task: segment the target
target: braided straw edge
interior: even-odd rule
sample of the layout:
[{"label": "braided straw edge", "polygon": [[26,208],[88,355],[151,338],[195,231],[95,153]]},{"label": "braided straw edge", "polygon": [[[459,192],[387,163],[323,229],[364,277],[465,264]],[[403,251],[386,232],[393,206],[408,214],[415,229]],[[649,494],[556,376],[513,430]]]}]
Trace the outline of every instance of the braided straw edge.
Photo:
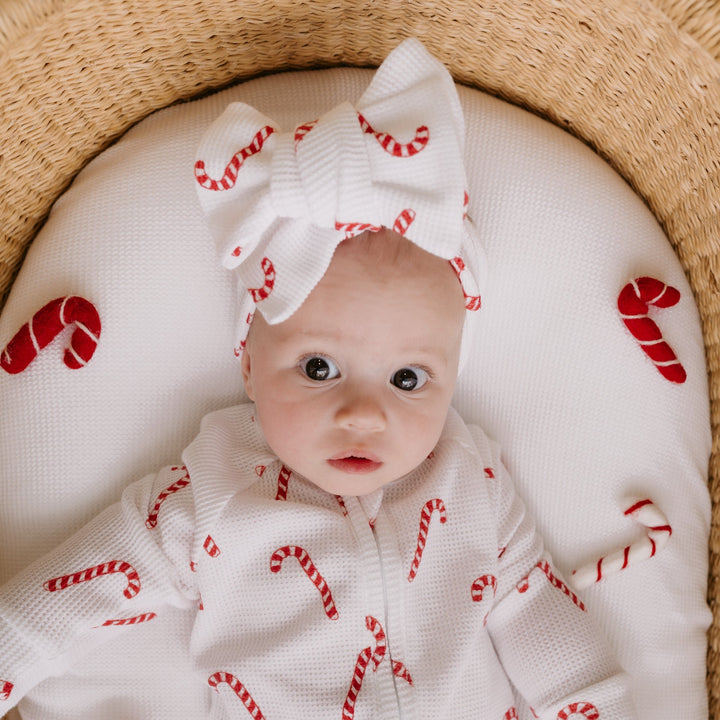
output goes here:
[{"label": "braided straw edge", "polygon": [[452,70],[455,79],[523,106],[573,132],[606,158],[645,200],[665,229],[690,280],[702,319],[710,380],[713,447],[710,465],[710,486],[713,503],[708,597],[715,618],[709,635],[708,674],[711,718],[720,720],[720,635],[717,598],[720,588],[720,263],[716,240],[720,226],[720,70],[716,62],[720,49],[720,10],[710,2],[625,0],[608,4],[594,0],[535,0],[531,3],[455,0],[451,6],[438,0],[368,0],[360,11],[354,1],[310,2],[245,0],[242,4],[209,0],[158,0],[150,4],[135,0],[36,0],[22,7],[14,0],[0,22],[0,108],[6,133],[0,154],[0,306],[28,245],[55,200],[87,161],[151,111],[265,72],[336,65],[377,66],[402,37],[415,34]]}]

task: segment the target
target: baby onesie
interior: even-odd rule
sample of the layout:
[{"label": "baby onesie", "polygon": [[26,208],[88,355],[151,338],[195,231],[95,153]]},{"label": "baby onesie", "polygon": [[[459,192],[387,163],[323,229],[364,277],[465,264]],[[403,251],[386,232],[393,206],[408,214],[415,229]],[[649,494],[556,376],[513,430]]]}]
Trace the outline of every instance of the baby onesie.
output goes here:
[{"label": "baby onesie", "polygon": [[627,681],[587,613],[583,603],[558,577],[501,463],[498,450],[479,428],[466,425],[452,409],[436,449],[414,472],[364,497],[338,496],[327,493],[285,467],[265,442],[250,403],[206,415],[197,439],[183,452],[183,462],[129,485],[121,499],[63,545],[0,588],[0,714],[8,710],[46,676],[57,671],[67,653],[152,621],[172,605],[195,615],[190,647],[199,682],[207,687],[212,719],[246,717],[285,720],[353,719],[511,720],[520,717],[516,694],[531,708],[528,716],[552,720],[628,720],[633,717]]}]

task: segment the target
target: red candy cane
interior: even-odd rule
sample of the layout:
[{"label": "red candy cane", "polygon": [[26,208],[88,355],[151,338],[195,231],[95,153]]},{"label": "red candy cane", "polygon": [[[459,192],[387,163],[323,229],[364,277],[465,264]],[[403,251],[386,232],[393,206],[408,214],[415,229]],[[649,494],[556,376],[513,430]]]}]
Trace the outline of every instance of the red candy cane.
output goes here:
[{"label": "red candy cane", "polygon": [[266,257],[261,260],[261,267],[265,277],[265,281],[262,287],[258,288],[249,288],[248,291],[252,297],[253,301],[257,303],[267,298],[273,290],[276,276],[274,264]]},{"label": "red candy cane", "polygon": [[342,720],[353,720],[356,702],[359,695],[367,668],[372,660],[374,673],[386,655],[386,636],[381,624],[378,620],[371,616],[366,616],[366,626],[373,634],[375,638],[375,648],[369,647],[364,648],[359,654],[355,666],[351,682],[343,708]]},{"label": "red candy cane", "polygon": [[590,703],[584,702],[577,702],[575,703],[571,703],[560,711],[557,716],[557,720],[570,720],[573,715],[580,715],[587,720],[599,720],[600,716],[599,712],[595,706]]},{"label": "red candy cane", "polygon": [[455,272],[462,287],[465,300],[465,306],[468,311],[478,311],[481,307],[481,295],[469,295],[465,289],[465,285],[462,279],[465,277],[467,268],[461,257],[456,257],[449,261],[451,266]]},{"label": "red candy cane", "polygon": [[[575,593],[572,592],[565,583],[555,576],[549,563],[543,560],[537,563],[536,567],[542,571],[553,586],[561,591],[570,598],[577,607],[583,611],[586,611],[584,604]],[[518,583],[517,588],[518,592],[525,593],[529,588],[529,575]]]},{"label": "red candy cane", "polygon": [[289,486],[289,482],[291,475],[291,470],[283,465],[278,475],[276,496],[275,499],[281,501],[287,500]]},{"label": "red candy cane", "polygon": [[215,558],[219,556],[221,552],[218,546],[209,534],[204,541],[203,548],[210,557]]},{"label": "red candy cane", "polygon": [[274,573],[280,572],[283,560],[287,557],[291,556],[296,558],[305,573],[321,594],[324,610],[327,616],[332,620],[337,620],[339,616],[330,590],[325,580],[312,561],[308,553],[302,547],[286,545],[280,548],[272,554],[270,562],[270,570]]},{"label": "red candy cane", "polygon": [[344,223],[337,221],[335,223],[335,229],[341,231],[345,232],[345,238],[349,239],[361,234],[366,231],[377,232],[381,230],[381,226],[374,225],[369,223],[354,222],[348,223]]},{"label": "red candy cane", "polygon": [[424,552],[431,519],[433,513],[437,511],[441,523],[444,524],[447,519],[445,505],[441,499],[431,499],[423,507],[421,513],[420,523],[415,555],[413,559],[408,577],[408,582],[412,582],[416,576]]},{"label": "red candy cane", "polygon": [[382,148],[388,153],[396,157],[409,157],[413,156],[425,148],[429,140],[429,130],[427,126],[423,125],[416,128],[414,137],[409,143],[403,143],[399,142],[390,134],[383,132],[376,132],[362,114],[358,112],[358,116],[363,132],[369,134],[373,134]]},{"label": "red candy cane", "polygon": [[138,573],[128,562],[118,560],[100,564],[82,571],[53,578],[44,583],[45,591],[54,592],[65,589],[70,586],[79,584],[93,579],[97,577],[110,574],[121,573],[127,577],[127,586],[122,592],[127,599],[131,599],[139,593],[141,585]]},{"label": "red candy cane", "polygon": [[398,234],[404,236],[415,219],[416,217],[416,211],[410,208],[407,208],[402,211],[395,220],[393,227],[393,231]]},{"label": "red candy cane", "polygon": [[402,662],[396,660],[392,660],[392,670],[394,675],[399,678],[407,682],[408,684],[413,685],[413,680],[409,672],[405,666]]},{"label": "red candy cane", "polygon": [[[472,583],[471,590],[471,598],[473,602],[482,602],[485,589],[489,587],[492,589],[493,598],[494,598],[497,590],[497,579],[495,576],[487,574],[479,577]],[[483,625],[486,626],[489,612],[484,616]]]},{"label": "red candy cane", "polygon": [[607,576],[625,569],[630,565],[650,558],[663,549],[672,534],[672,528],[668,523],[666,516],[650,499],[644,499],[634,503],[624,511],[624,515],[633,517],[638,523],[646,529],[646,533],[640,538],[626,547],[585,566],[573,572],[573,586],[579,590],[585,588]]},{"label": "red candy cane", "polygon": [[189,485],[190,481],[189,475],[186,466],[174,467],[171,469],[174,473],[178,471],[183,473],[181,477],[161,492],[148,516],[145,523],[149,530],[157,526],[159,510],[162,504],[168,497]]},{"label": "red candy cane", "polygon": [[684,383],[687,375],[672,349],[664,340],[661,332],[655,322],[647,316],[650,305],[662,308],[668,308],[678,303],[681,297],[678,290],[654,278],[648,277],[641,277],[633,280],[624,286],[618,297],[617,307],[625,325],[661,374],[668,380],[675,383]]},{"label": "red candy cane", "polygon": [[314,128],[318,121],[318,119],[316,119],[300,125],[295,129],[294,138],[295,150],[297,151],[298,145],[307,134]]},{"label": "red candy cane", "polygon": [[221,180],[215,180],[207,174],[204,160],[198,160],[195,165],[195,176],[198,183],[204,188],[213,191],[222,191],[230,189],[235,185],[239,171],[246,159],[251,156],[260,152],[267,138],[274,133],[274,129],[267,124],[257,132],[250,143],[235,154],[226,167]]},{"label": "red candy cane", "polygon": [[84,298],[77,296],[68,296],[54,299],[41,308],[16,334],[7,345],[0,357],[0,366],[10,374],[21,373],[49,343],[70,324],[75,324],[76,328],[72,334],[64,356],[64,363],[71,369],[78,369],[84,366],[91,358],[95,351],[101,332],[101,322],[95,306]]},{"label": "red candy cane", "polygon": [[149,621],[157,617],[156,613],[152,612],[148,612],[143,614],[128,618],[106,620],[101,627],[116,626],[124,626],[133,625]]},{"label": "red candy cane", "polygon": [[512,707],[508,709],[503,717],[503,720],[519,720],[516,708]]},{"label": "red candy cane", "polygon": [[208,683],[215,691],[219,693],[218,685],[223,684],[227,684],[243,704],[250,715],[256,720],[262,720],[264,717],[258,706],[244,685],[233,675],[224,671],[220,671],[215,673],[208,678]]},{"label": "red candy cane", "polygon": [[0,679],[0,700],[4,701],[8,700],[11,694],[14,687],[14,683]]}]

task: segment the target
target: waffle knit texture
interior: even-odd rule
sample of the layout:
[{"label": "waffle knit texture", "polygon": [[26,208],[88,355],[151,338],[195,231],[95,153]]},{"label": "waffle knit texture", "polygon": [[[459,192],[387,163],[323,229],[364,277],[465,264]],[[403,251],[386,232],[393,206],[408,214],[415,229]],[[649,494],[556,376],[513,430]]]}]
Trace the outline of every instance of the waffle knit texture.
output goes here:
[{"label": "waffle knit texture", "polygon": [[75,646],[139,628],[170,606],[196,614],[190,643],[199,681],[212,688],[212,718],[236,717],[242,705],[267,717],[376,719],[383,718],[499,718],[516,707],[513,685],[540,718],[554,719],[570,707],[593,706],[607,720],[633,719],[625,680],[581,603],[556,575],[492,445],[479,429],[466,426],[452,410],[436,452],[409,476],[361,498],[333,496],[286,470],[264,442],[250,403],[211,414],[184,456],[185,465],[167,468],[128,487],[122,500],[55,552],[3,587],[0,600],[3,647],[0,676],[14,685],[0,709],[7,710]]}]

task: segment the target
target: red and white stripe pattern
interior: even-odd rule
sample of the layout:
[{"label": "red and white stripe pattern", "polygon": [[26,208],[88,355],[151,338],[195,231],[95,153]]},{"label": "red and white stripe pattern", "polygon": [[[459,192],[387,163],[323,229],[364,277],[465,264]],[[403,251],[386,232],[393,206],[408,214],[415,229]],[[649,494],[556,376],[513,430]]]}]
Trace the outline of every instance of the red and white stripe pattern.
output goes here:
[{"label": "red and white stripe pattern", "polygon": [[685,382],[687,376],[685,370],[672,349],[664,339],[660,330],[654,321],[648,317],[649,307],[668,308],[678,303],[681,297],[678,290],[652,277],[641,277],[633,280],[624,286],[618,297],[617,305],[621,318],[630,332],[661,374],[669,381],[680,384]]},{"label": "red and white stripe pattern", "polygon": [[208,678],[208,683],[216,692],[220,692],[218,686],[226,683],[235,694],[245,707],[247,711],[254,720],[263,720],[264,716],[259,707],[243,684],[233,675],[227,672],[221,671],[215,673]]},{"label": "red and white stripe pattern", "polygon": [[264,284],[258,288],[249,288],[248,291],[255,303],[260,302],[268,297],[274,288],[276,276],[275,265],[265,256],[261,262],[261,268],[265,277]]},{"label": "red and white stripe pattern", "polygon": [[205,189],[213,191],[222,191],[230,189],[235,185],[239,171],[246,159],[251,156],[260,152],[266,140],[275,130],[271,126],[267,125],[257,131],[250,143],[235,154],[227,165],[221,178],[217,180],[210,177],[207,172],[204,160],[200,159],[195,163],[195,178],[199,185]]},{"label": "red and white stripe pattern", "polygon": [[426,544],[432,515],[437,512],[441,523],[444,524],[447,520],[447,515],[445,505],[441,499],[436,498],[428,501],[422,508],[415,554],[413,559],[408,577],[408,582],[412,582],[416,577],[422,558]]},{"label": "red and white stripe pattern", "polygon": [[289,486],[289,482],[291,475],[291,470],[284,465],[283,465],[279,472],[277,482],[277,489],[275,499],[281,501],[287,500]]},{"label": "red and white stripe pattern", "polygon": [[353,222],[345,223],[337,221],[335,223],[335,229],[345,233],[345,239],[349,239],[367,231],[376,232],[380,231],[383,227],[371,223]]},{"label": "red and white stripe pattern", "polygon": [[138,573],[128,562],[116,560],[100,564],[82,571],[53,578],[44,583],[45,590],[52,592],[63,590],[71,586],[86,582],[101,576],[113,574],[125,574],[128,583],[122,593],[127,599],[131,599],[139,593],[141,586]]},{"label": "red and white stripe pattern", "polygon": [[416,211],[410,208],[406,208],[398,215],[393,225],[392,231],[404,237],[416,217]]},{"label": "red and white stripe pattern", "polygon": [[394,675],[399,678],[407,682],[408,684],[413,685],[413,680],[410,673],[402,662],[396,660],[392,660],[392,670]]},{"label": "red and white stripe pattern", "polygon": [[372,616],[366,616],[366,627],[372,632],[375,639],[375,648],[369,647],[364,648],[359,654],[354,668],[353,675],[343,708],[342,720],[353,720],[356,704],[367,668],[372,661],[375,672],[385,656],[387,647],[385,633],[380,622]]},{"label": "red and white stripe pattern", "polygon": [[156,613],[152,612],[146,613],[127,618],[106,620],[101,627],[116,626],[129,626],[147,622],[157,617]]},{"label": "red and white stripe pattern", "polygon": [[[584,604],[576,594],[570,590],[567,585],[554,574],[550,565],[547,561],[543,560],[537,563],[536,568],[540,569],[554,587],[561,591],[572,600],[577,607],[584,612],[586,611]],[[519,582],[517,586],[518,592],[523,593],[527,592],[529,588],[529,575]]]},{"label": "red and white stripe pattern", "polygon": [[145,524],[149,529],[153,529],[157,526],[159,511],[161,506],[166,499],[180,490],[190,485],[190,480],[188,471],[185,466],[180,466],[171,468],[171,472],[176,473],[180,473],[181,477],[175,481],[161,492],[158,496],[149,514]]},{"label": "red and white stripe pattern", "polygon": [[[492,597],[495,597],[497,589],[497,577],[487,574],[479,577],[472,583],[471,590],[471,598],[473,602],[482,602],[484,597],[485,590],[489,587],[492,591]],[[484,627],[487,623],[489,612],[485,614],[483,621],[483,625]]]},{"label": "red and white stripe pattern", "polygon": [[221,550],[214,540],[211,535],[208,535],[205,540],[203,544],[203,548],[208,555],[213,558],[217,558],[221,554]]},{"label": "red and white stripe pattern", "polygon": [[274,573],[279,573],[282,567],[283,560],[288,557],[295,557],[303,570],[307,576],[319,591],[322,599],[323,608],[327,617],[333,620],[337,620],[339,615],[332,596],[330,589],[323,576],[317,569],[306,550],[299,546],[287,545],[278,549],[272,554],[270,562],[270,570]]},{"label": "red and white stripe pattern", "polygon": [[11,694],[14,687],[14,683],[4,680],[0,679],[0,701],[5,701],[9,699]]},{"label": "red and white stripe pattern", "polygon": [[586,720],[600,720],[600,714],[596,707],[590,703],[586,702],[576,702],[568,705],[559,712],[557,716],[557,720]]},{"label": "red and white stripe pattern", "polygon": [[609,575],[622,571],[631,565],[653,557],[664,548],[672,534],[672,528],[663,512],[649,499],[643,499],[633,503],[624,511],[625,515],[631,517],[645,528],[645,533],[639,539],[627,546],[611,554],[578,569],[573,572],[572,583],[575,588],[579,590],[585,588]]},{"label": "red and white stripe pattern", "polygon": [[374,130],[362,113],[358,113],[358,118],[364,133],[373,134],[380,145],[387,153],[395,157],[412,157],[421,151],[427,146],[429,139],[429,130],[427,126],[423,125],[416,128],[415,134],[412,140],[406,143],[399,142],[391,135],[385,132],[378,132]]},{"label": "red and white stripe pattern", "polygon": [[294,140],[295,150],[297,151],[298,144],[302,141],[305,136],[313,129],[318,122],[318,119],[302,124],[296,127],[294,135]]},{"label": "red and white stripe pattern", "polygon": [[0,356],[0,367],[10,374],[16,374],[25,370],[38,354],[68,326],[72,324],[76,326],[64,355],[64,364],[71,369],[78,369],[86,365],[93,355],[97,346],[101,331],[101,323],[99,315],[94,305],[84,298],[77,296],[66,296],[52,300],[35,313],[29,322],[23,325],[7,345]]},{"label": "red and white stripe pattern", "polygon": [[455,272],[462,287],[465,300],[465,308],[470,311],[478,311],[481,307],[481,295],[473,295],[467,292],[465,280],[469,275],[466,265],[461,257],[456,257],[449,261],[451,266]]}]

